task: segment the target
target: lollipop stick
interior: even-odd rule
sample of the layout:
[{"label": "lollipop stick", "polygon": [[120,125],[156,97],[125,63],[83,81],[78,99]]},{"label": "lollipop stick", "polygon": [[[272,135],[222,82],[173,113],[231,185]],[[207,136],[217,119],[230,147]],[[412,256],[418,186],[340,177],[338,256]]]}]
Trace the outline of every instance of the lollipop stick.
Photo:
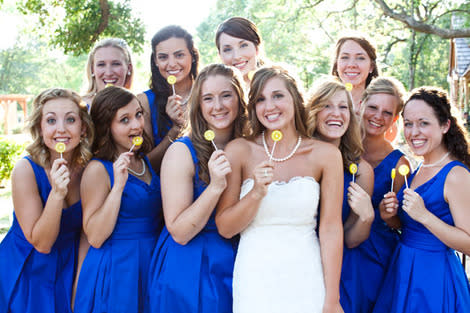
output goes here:
[{"label": "lollipop stick", "polygon": [[216,151],[218,150],[216,145],[212,139],[211,142],[214,147]]},{"label": "lollipop stick", "polygon": [[273,155],[277,141],[274,141],[273,147],[270,155],[269,161],[271,161],[273,157]]},{"label": "lollipop stick", "polygon": [[[394,180],[395,179],[392,179],[391,186],[391,192],[393,192]],[[406,176],[405,179],[406,181]]]},{"label": "lollipop stick", "polygon": [[352,181],[354,184],[355,180],[355,174],[353,174],[352,177]]},{"label": "lollipop stick", "polygon": [[63,158],[62,151],[60,154],[60,158],[62,159]]},{"label": "lollipop stick", "polygon": [[132,151],[135,146],[135,144],[133,144],[130,149],[129,152],[133,152]]},{"label": "lollipop stick", "polygon": [[173,83],[172,85],[173,97],[176,93],[175,92],[175,88]]},{"label": "lollipop stick", "polygon": [[407,178],[408,177],[404,176],[406,187],[407,189],[408,187],[408,185]]}]

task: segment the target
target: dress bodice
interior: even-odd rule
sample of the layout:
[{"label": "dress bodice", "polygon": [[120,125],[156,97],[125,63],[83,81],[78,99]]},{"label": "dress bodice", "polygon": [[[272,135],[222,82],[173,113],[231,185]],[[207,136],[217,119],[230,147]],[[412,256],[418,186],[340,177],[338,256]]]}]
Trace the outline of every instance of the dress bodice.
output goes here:
[{"label": "dress bodice", "polygon": [[[314,228],[316,227],[316,221],[320,187],[317,181],[311,177],[303,176],[305,177],[295,177],[286,182],[281,182],[277,181],[270,184],[268,188],[268,192],[261,203],[255,218],[247,229],[259,226],[278,225],[278,226],[287,225],[307,225]],[[254,187],[254,180],[250,178],[245,180],[241,188],[240,198],[242,198]]]},{"label": "dress bodice", "polygon": [[[452,161],[443,167],[439,172],[426,182],[414,189],[423,199],[426,209],[443,221],[449,225],[454,226],[454,221],[449,206],[444,197],[444,187],[445,181],[450,170],[456,166],[461,166],[467,168],[464,164],[458,161]],[[401,241],[405,244],[414,247],[429,250],[444,250],[448,247],[428,230],[425,226],[411,218],[404,210],[400,209],[399,214],[402,225],[402,232]],[[404,187],[399,192],[397,196],[401,209]],[[416,170],[408,180],[410,185],[417,172]]]}]

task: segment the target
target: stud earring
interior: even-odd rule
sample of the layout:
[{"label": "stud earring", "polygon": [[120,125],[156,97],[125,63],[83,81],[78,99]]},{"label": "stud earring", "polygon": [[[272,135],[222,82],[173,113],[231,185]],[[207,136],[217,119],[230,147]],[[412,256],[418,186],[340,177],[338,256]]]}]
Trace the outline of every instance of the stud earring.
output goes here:
[{"label": "stud earring", "polygon": [[94,72],[93,74],[92,72],[91,77],[94,78],[95,76]]},{"label": "stud earring", "polygon": [[127,74],[128,75],[129,75],[130,77],[131,73],[129,70]]}]

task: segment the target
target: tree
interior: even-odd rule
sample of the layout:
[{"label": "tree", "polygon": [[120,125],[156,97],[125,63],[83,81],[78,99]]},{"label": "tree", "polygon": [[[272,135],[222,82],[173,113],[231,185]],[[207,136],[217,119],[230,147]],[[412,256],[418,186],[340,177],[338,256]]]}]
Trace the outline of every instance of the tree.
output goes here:
[{"label": "tree", "polygon": [[49,34],[50,42],[54,46],[62,48],[64,53],[78,55],[88,53],[95,42],[101,37],[118,37],[126,40],[135,52],[141,52],[144,41],[145,29],[141,20],[137,17],[132,16],[129,0],[116,1],[108,0],[25,0],[19,3],[18,8],[23,14],[32,14],[38,17],[39,25],[44,29],[52,29],[52,34]]}]

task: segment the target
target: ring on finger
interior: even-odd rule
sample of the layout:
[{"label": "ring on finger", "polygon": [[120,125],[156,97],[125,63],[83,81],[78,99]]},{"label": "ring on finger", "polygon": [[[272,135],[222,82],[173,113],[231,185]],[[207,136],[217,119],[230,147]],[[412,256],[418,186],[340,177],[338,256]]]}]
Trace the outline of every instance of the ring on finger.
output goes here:
[{"label": "ring on finger", "polygon": [[267,169],[264,169],[264,176],[267,177],[268,175]]}]

